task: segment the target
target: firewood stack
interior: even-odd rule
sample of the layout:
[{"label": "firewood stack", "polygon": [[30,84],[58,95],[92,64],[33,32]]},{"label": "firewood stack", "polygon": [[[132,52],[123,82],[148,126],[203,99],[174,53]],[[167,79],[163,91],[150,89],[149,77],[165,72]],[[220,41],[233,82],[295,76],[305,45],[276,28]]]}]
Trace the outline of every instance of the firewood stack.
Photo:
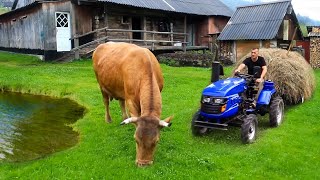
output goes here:
[{"label": "firewood stack", "polygon": [[[320,68],[320,52],[319,54],[320,48],[320,38],[318,37],[311,37],[310,40],[310,65],[314,68]],[[320,35],[320,32],[319,33]]]},{"label": "firewood stack", "polygon": [[312,31],[309,33],[310,41],[310,65],[314,68],[320,68],[320,53],[319,55],[320,47],[320,28],[318,27],[312,27]]}]

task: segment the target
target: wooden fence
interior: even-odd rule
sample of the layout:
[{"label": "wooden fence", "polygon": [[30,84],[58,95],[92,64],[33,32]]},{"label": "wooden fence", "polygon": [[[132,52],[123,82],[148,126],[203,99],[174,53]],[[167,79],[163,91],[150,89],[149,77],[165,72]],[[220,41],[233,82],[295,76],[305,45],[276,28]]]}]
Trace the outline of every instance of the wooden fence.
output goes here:
[{"label": "wooden fence", "polygon": [[[169,32],[148,31],[144,30],[138,30],[118,29],[109,29],[108,27],[104,27],[104,28],[97,29],[93,31],[80,35],[75,35],[74,37],[70,38],[70,40],[74,40],[74,48],[70,51],[75,53],[75,59],[79,59],[80,57],[80,50],[93,44],[106,41],[123,42],[127,42],[131,43],[138,42],[151,43],[152,45],[148,48],[154,51],[155,49],[155,43],[171,43],[173,47],[174,43],[181,43],[182,47],[182,49],[185,53],[187,44],[188,44],[187,39],[188,34],[186,33],[181,33],[173,32],[172,30]],[[79,45],[79,38],[92,34],[96,33],[101,31],[114,32],[128,32],[135,33],[133,32],[140,33],[144,33],[144,36],[147,37],[147,34],[151,34],[152,39],[117,39],[107,36],[100,38],[94,40],[85,44],[81,45]],[[170,35],[170,40],[158,40],[154,38],[156,34],[166,35]],[[173,40],[173,35],[180,35],[184,36],[183,41],[184,42],[178,41]],[[93,49],[92,48],[91,52],[95,50]]]}]

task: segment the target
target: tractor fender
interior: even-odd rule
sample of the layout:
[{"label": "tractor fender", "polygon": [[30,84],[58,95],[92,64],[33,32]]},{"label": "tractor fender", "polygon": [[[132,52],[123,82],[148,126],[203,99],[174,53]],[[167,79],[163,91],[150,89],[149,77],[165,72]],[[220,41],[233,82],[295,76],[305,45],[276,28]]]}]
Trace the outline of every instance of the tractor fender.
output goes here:
[{"label": "tractor fender", "polygon": [[267,90],[263,89],[260,93],[258,98],[257,105],[269,105],[272,95],[276,92],[275,89],[269,90]]}]

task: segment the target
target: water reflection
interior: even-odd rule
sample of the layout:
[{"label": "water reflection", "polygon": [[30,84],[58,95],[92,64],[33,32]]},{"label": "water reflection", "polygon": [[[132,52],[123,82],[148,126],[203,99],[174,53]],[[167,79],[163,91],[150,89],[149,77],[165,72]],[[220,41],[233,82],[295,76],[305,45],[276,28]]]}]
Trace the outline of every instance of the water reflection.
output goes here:
[{"label": "water reflection", "polygon": [[72,130],[72,129],[69,125],[82,117],[84,113],[84,108],[80,106],[76,103],[67,99],[53,99],[43,96],[37,96],[14,93],[0,93],[0,161],[8,161],[13,162],[30,160],[40,158],[51,153],[68,148],[76,144],[78,140],[78,133]]}]

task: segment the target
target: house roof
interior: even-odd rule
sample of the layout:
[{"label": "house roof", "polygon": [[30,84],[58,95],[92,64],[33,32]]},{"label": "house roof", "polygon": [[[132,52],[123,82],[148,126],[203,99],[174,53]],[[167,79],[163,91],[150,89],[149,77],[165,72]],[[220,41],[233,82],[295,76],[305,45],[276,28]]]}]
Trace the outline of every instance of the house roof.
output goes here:
[{"label": "house roof", "polygon": [[104,2],[108,2],[123,5],[127,5],[142,8],[152,9],[157,10],[161,10],[173,12],[184,13],[188,14],[205,15],[217,15],[230,17],[233,13],[233,11],[219,0],[164,0],[99,0],[97,1]]},{"label": "house roof", "polygon": [[[94,1],[112,3],[116,4],[136,7],[141,8],[151,9],[158,10],[173,12],[190,14],[201,15],[214,16],[212,15],[231,17],[233,11],[219,0],[195,0],[197,1],[191,0],[95,0],[91,1],[89,2],[96,2]],[[15,12],[15,11],[19,11],[24,9],[29,8],[39,3],[55,1],[59,0],[30,0],[22,7],[16,8],[16,4],[13,5],[13,10],[8,12],[2,15],[6,16]],[[15,0],[18,1],[20,0]]]},{"label": "house roof", "polygon": [[[307,26],[308,37],[320,37],[320,30],[319,32],[320,26]],[[316,31],[313,30],[315,27]]]},{"label": "house roof", "polygon": [[[218,40],[259,40],[274,39],[277,35],[278,31],[288,10],[288,8],[292,7],[291,0],[287,0],[283,1],[279,1],[270,3],[266,3],[254,5],[239,7],[237,9],[230,19],[218,38]],[[294,14],[293,8],[291,9],[293,14]]]}]

